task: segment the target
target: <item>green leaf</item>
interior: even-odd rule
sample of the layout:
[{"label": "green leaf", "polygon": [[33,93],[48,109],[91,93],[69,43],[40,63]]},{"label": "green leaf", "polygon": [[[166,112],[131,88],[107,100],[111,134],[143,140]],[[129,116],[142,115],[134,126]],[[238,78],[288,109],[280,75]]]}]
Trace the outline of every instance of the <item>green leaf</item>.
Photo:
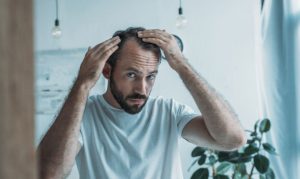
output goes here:
[{"label": "green leaf", "polygon": [[257,132],[257,128],[260,121],[261,120],[257,120],[254,126],[254,132],[256,133]]},{"label": "green leaf", "polygon": [[205,163],[207,156],[204,154],[199,158],[198,163],[199,165],[203,165]]},{"label": "green leaf", "polygon": [[259,150],[259,148],[254,144],[250,144],[252,145],[249,145],[245,148],[244,153],[247,155],[251,155],[258,152]]},{"label": "green leaf", "polygon": [[268,153],[272,154],[277,155],[277,152],[276,154],[275,149],[271,144],[267,143],[264,143],[262,144],[265,151],[266,150]]},{"label": "green leaf", "polygon": [[195,147],[192,152],[191,154],[193,158],[194,157],[200,156],[204,154],[206,150],[203,148],[199,147]]},{"label": "green leaf", "polygon": [[266,175],[260,174],[259,177],[259,179],[266,179],[265,176]]},{"label": "green leaf", "polygon": [[261,123],[260,122],[260,126],[259,129],[261,133],[266,132],[268,132],[269,131],[271,127],[271,123],[269,119],[263,119]]},{"label": "green leaf", "polygon": [[227,161],[231,162],[232,160],[236,160],[240,157],[240,153],[239,155],[238,151],[233,151],[231,152],[219,152],[218,154],[218,158],[219,162]]},{"label": "green leaf", "polygon": [[251,161],[253,157],[252,155],[248,155],[244,153],[242,152],[244,151],[238,152],[239,151],[235,151],[233,152],[220,152],[218,155],[218,161],[221,162],[227,161],[228,162],[236,164],[241,163],[246,163]]},{"label": "green leaf", "polygon": [[249,139],[247,140],[247,144],[251,145],[249,144],[253,144],[258,145],[256,143],[260,141],[260,138],[256,136],[251,139]]},{"label": "green leaf", "polygon": [[251,161],[253,157],[253,156],[250,155],[250,156],[243,154],[242,156],[241,154],[239,158],[235,160],[231,160],[232,163],[237,163],[235,164],[240,163],[247,163]]},{"label": "green leaf", "polygon": [[258,154],[254,157],[254,165],[258,172],[262,174],[264,174],[266,171],[267,173],[267,171],[269,167],[269,162],[268,158],[262,155]]},{"label": "green leaf", "polygon": [[247,142],[247,144],[251,144],[256,140],[250,139],[252,140],[248,139]]},{"label": "green leaf", "polygon": [[275,179],[275,175],[272,169],[270,167],[267,172],[265,174],[265,178],[268,179]]},{"label": "green leaf", "polygon": [[197,163],[197,159],[193,161],[193,162],[188,169],[189,172],[191,168]]},{"label": "green leaf", "polygon": [[233,179],[241,179],[242,177],[241,173],[237,172],[235,174],[234,172]]},{"label": "green leaf", "polygon": [[217,168],[217,173],[220,174],[225,174],[228,170],[232,168],[233,166],[231,163],[227,162],[222,162]]},{"label": "green leaf", "polygon": [[257,136],[257,132],[253,132],[249,135],[253,137]]},{"label": "green leaf", "polygon": [[241,179],[249,179],[249,176],[247,175],[245,175],[240,178]]},{"label": "green leaf", "polygon": [[201,168],[197,170],[196,170],[191,177],[191,179],[208,179],[209,175],[209,172],[207,168]]},{"label": "green leaf", "polygon": [[217,175],[212,178],[214,179],[230,179],[228,176],[224,175]]},{"label": "green leaf", "polygon": [[236,170],[242,175],[246,175],[247,173],[247,171],[245,163],[241,163],[236,165]]},{"label": "green leaf", "polygon": [[217,161],[216,157],[212,155],[208,157],[210,158],[208,158],[209,160],[210,165],[211,164],[215,164]]},{"label": "green leaf", "polygon": [[248,174],[242,175],[241,173],[237,172],[236,171],[233,175],[233,179],[249,179],[249,178]]}]

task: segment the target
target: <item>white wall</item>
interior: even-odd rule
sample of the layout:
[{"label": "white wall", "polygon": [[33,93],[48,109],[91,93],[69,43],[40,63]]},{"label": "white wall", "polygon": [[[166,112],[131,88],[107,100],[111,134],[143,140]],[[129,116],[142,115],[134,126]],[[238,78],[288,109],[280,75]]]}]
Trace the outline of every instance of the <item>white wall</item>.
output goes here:
[{"label": "white wall", "polygon": [[[213,0],[198,0],[183,1],[184,15],[188,18],[189,24],[185,29],[181,30],[176,29],[175,24],[177,13],[178,1],[165,0],[161,1],[157,0],[153,1],[130,0],[124,1],[120,0],[110,1],[88,0],[90,1],[68,0],[60,1],[60,21],[63,32],[63,36],[58,40],[53,39],[50,32],[53,26],[55,17],[55,0],[49,1],[35,0],[35,47],[36,51],[55,49],[87,48],[88,46],[92,46],[110,37],[114,31],[125,28],[129,26],[143,26],[147,28],[162,28],[170,32],[181,36],[184,42],[185,48],[184,52],[195,69],[206,78],[208,82],[214,86],[232,105],[238,114],[242,123],[245,128],[251,128],[258,116],[257,107],[258,103],[255,78],[254,51],[254,1],[249,1],[229,0],[225,1]],[[168,97],[173,97],[179,101],[187,104],[197,110],[196,105],[176,73],[171,70],[166,63],[162,63],[157,81],[153,91],[152,95],[160,95]],[[186,171],[192,162],[190,153],[194,146],[183,140],[180,141],[183,167],[185,178],[189,178],[191,174]],[[36,139],[41,136],[49,122],[37,119],[37,127],[43,129],[37,130]],[[76,173],[71,176],[76,179]],[[170,84],[165,84],[167,80]]]}]

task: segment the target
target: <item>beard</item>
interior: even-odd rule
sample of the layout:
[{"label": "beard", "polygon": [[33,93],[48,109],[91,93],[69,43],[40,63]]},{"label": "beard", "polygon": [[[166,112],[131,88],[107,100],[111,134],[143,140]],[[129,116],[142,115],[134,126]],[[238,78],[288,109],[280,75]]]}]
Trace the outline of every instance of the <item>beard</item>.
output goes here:
[{"label": "beard", "polygon": [[[110,78],[110,88],[111,92],[115,99],[123,110],[128,113],[131,114],[136,114],[140,112],[143,108],[147,102],[148,98],[147,96],[136,93],[133,93],[129,95],[125,96],[118,88],[113,78],[113,75],[111,75]],[[143,99],[144,101],[144,103],[140,106],[137,104],[131,105],[126,101],[132,99]]]}]

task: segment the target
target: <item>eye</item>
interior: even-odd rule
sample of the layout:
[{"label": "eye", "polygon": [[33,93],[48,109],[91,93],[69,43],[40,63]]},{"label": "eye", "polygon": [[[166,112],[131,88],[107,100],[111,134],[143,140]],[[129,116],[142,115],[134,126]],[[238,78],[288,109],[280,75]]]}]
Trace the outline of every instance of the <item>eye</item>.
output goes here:
[{"label": "eye", "polygon": [[156,75],[154,74],[150,75],[147,77],[149,80],[154,80],[156,77]]},{"label": "eye", "polygon": [[131,78],[135,78],[136,76],[136,74],[131,72],[129,73],[127,73],[127,77]]}]

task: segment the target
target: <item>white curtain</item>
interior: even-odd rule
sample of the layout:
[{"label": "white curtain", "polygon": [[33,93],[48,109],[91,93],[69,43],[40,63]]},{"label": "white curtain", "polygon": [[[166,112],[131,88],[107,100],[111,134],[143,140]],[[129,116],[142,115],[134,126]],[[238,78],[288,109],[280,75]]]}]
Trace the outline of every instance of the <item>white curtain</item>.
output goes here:
[{"label": "white curtain", "polygon": [[271,158],[271,165],[275,172],[276,178],[283,179],[297,179],[300,177],[299,172],[300,167],[299,162],[300,153],[299,149],[300,141],[300,120],[298,112],[299,110],[299,86],[300,84],[299,77],[300,43],[300,4],[300,0],[264,0],[264,4],[261,9],[261,0],[257,0],[257,12],[257,27],[256,50],[257,78],[260,97],[260,118],[266,117],[270,119],[272,124],[271,131],[267,137],[268,142],[272,144],[276,149],[279,155]]}]

